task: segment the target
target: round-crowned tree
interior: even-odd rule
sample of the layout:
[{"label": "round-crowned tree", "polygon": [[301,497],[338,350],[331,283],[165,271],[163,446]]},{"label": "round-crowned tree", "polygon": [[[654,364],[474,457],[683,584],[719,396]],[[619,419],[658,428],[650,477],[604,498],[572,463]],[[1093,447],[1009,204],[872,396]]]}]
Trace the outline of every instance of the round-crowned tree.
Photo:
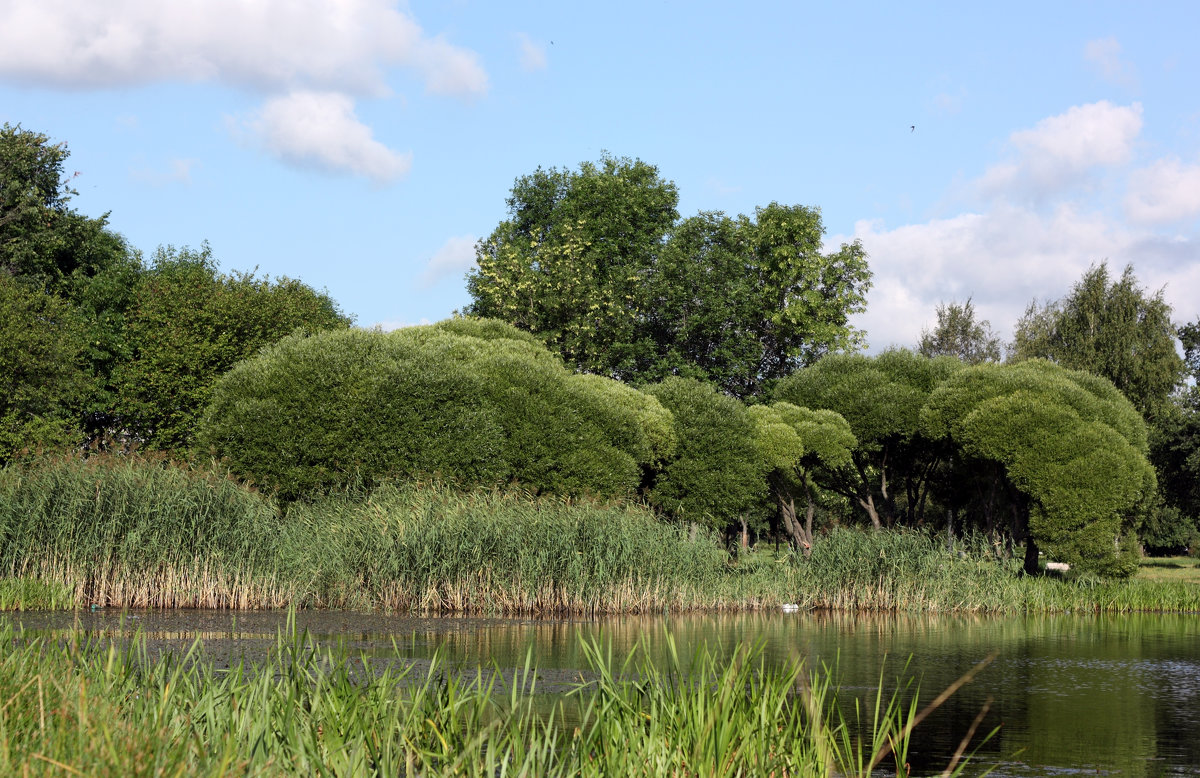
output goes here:
[{"label": "round-crowned tree", "polygon": [[1136,570],[1132,521],[1140,505],[1155,492],[1154,472],[1147,460],[1147,429],[1135,407],[1107,380],[1079,371],[1068,370],[1042,359],[1011,365],[983,364],[957,372],[934,391],[921,415],[924,434],[951,442],[963,452],[965,465],[996,463],[1019,498],[1014,508],[1023,515],[1027,572],[1036,571],[1038,548],[1075,568],[1104,575],[1127,576]]},{"label": "round-crowned tree", "polygon": [[742,403],[695,379],[674,377],[646,388],[646,392],[656,398],[673,416],[677,448],[662,464],[649,494],[651,501],[659,508],[680,519],[727,531],[742,522],[758,524],[764,517],[768,508],[766,478],[768,463],[757,445],[754,421]]},{"label": "round-crowned tree", "polygon": [[617,496],[632,493],[642,479],[642,466],[666,457],[674,443],[670,415],[655,400],[607,379],[574,375],[534,337],[497,321],[458,319],[385,333],[355,329],[291,336],[237,366],[217,382],[200,430],[201,440],[229,463],[232,471],[292,500],[356,484],[371,484],[385,477],[438,477],[469,487],[515,483],[534,491],[574,495]]}]

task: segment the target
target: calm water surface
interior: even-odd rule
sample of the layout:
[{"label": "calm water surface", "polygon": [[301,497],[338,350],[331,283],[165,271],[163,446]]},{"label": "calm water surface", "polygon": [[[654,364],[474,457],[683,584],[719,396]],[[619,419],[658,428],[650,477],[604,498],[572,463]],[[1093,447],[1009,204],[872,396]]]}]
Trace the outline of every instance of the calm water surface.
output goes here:
[{"label": "calm water surface", "polygon": [[[991,652],[997,660],[916,731],[912,767],[935,773],[944,767],[968,727],[989,698],[993,701],[982,730],[1000,729],[976,756],[976,765],[998,776],[1042,776],[1080,773],[1137,776],[1200,775],[1200,615],[1070,616],[1011,618],[868,616],[833,614],[755,614],[731,616],[631,617],[597,620],[422,618],[330,612],[300,612],[295,622],[323,642],[339,644],[378,663],[427,660],[436,650],[463,669],[492,664],[509,669],[522,666],[530,650],[541,674],[541,689],[559,690],[585,667],[577,635],[598,636],[621,655],[642,641],[652,656],[662,656],[670,633],[684,654],[703,644],[723,653],[737,641],[761,641],[768,661],[783,663],[800,659],[832,666],[848,695],[868,695],[882,680],[893,689],[903,676],[919,680],[921,699],[930,699]],[[226,613],[206,611],[130,612],[97,611],[77,614],[15,614],[7,617],[33,630],[81,629],[114,637],[139,629],[160,649],[183,648],[199,637],[215,662],[264,654],[288,619],[281,613]]]}]

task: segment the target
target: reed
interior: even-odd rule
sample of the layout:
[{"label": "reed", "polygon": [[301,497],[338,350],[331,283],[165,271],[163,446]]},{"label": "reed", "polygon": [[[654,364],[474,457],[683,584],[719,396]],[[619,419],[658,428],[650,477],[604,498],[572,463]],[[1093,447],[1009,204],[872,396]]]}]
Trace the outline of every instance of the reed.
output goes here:
[{"label": "reed", "polygon": [[[140,639],[123,648],[83,640],[45,640],[0,626],[0,773],[11,775],[188,776],[436,776],[441,775],[628,776],[868,776],[878,765],[905,776],[904,756],[919,718],[913,688],[878,692],[872,719],[862,731],[844,717],[830,671],[811,671],[797,660],[782,667],[766,665],[757,647],[740,645],[720,656],[705,649],[657,668],[636,651],[620,657],[599,641],[583,643],[584,677],[565,695],[549,701],[537,691],[537,670],[529,659],[505,685],[495,670],[460,673],[436,658],[425,673],[402,666],[379,667],[316,644],[295,630],[280,634],[275,650],[261,664],[216,670],[197,643],[184,656],[151,657]],[[966,763],[959,760],[947,774],[959,773]]]},{"label": "reed", "polygon": [[1005,613],[1200,611],[1200,586],[1188,581],[1023,578],[1015,561],[998,559],[986,542],[969,538],[953,554],[933,535],[904,529],[878,533],[839,527],[818,538],[810,558],[750,551],[731,558],[715,537],[666,523],[640,504],[537,497],[512,490],[463,492],[440,484],[395,483],[366,494],[335,495],[313,504],[295,503],[286,510],[214,468],[181,467],[134,457],[94,457],[84,460],[64,458],[0,470],[0,608],[91,606],[235,608],[328,607],[406,612],[547,615],[769,609],[791,602],[810,610]]}]

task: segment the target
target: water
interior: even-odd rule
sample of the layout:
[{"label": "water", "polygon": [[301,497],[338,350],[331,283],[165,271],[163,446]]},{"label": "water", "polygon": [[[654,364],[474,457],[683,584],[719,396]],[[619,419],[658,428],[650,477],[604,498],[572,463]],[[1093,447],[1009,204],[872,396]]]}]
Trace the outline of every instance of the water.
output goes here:
[{"label": "water", "polygon": [[[761,641],[768,662],[804,661],[832,666],[848,698],[873,694],[881,679],[888,690],[910,678],[918,680],[923,703],[994,651],[994,662],[917,729],[910,761],[915,770],[936,773],[943,769],[976,715],[992,700],[979,731],[999,730],[978,752],[974,763],[998,776],[1042,776],[1078,773],[1131,776],[1200,775],[1200,615],[1052,616],[1013,618],[866,616],[835,614],[761,614],[561,620],[402,617],[334,612],[300,612],[295,622],[323,642],[339,644],[378,663],[427,660],[435,650],[465,670],[491,663],[509,669],[522,666],[530,650],[539,669],[539,689],[550,695],[567,687],[585,666],[577,635],[598,636],[620,656],[642,641],[652,656],[663,656],[668,632],[684,654],[702,644],[725,652],[737,641]],[[156,648],[167,650],[186,647],[198,636],[215,662],[264,654],[286,623],[286,614],[197,611],[96,613],[13,614],[8,617],[33,630],[81,629],[110,636],[141,630]]]}]

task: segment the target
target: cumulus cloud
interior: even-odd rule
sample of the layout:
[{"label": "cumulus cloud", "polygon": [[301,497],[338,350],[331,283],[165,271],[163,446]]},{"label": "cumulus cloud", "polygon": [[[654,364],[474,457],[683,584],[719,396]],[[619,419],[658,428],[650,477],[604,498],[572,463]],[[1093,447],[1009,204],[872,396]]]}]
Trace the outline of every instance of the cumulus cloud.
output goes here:
[{"label": "cumulus cloud", "polygon": [[1009,136],[1009,145],[1015,154],[1015,160],[998,163],[990,167],[977,182],[980,191],[989,196],[1031,195],[1036,198],[1058,193],[1079,183],[1093,168],[1124,164],[1131,159],[1134,143],[1142,129],[1142,107],[1140,103],[1119,107],[1105,100],[1074,107],[1062,114],[1044,119],[1031,128],[1014,132]]},{"label": "cumulus cloud", "polygon": [[452,276],[460,276],[474,265],[476,257],[475,248],[478,238],[472,235],[463,235],[449,238],[434,254],[428,262],[420,281],[422,288],[428,288],[443,279]]},{"label": "cumulus cloud", "polygon": [[360,122],[355,114],[353,99],[340,93],[303,91],[268,100],[258,113],[240,125],[251,132],[257,144],[274,156],[288,163],[333,172],[347,172],[366,177],[379,184],[386,184],[405,176],[411,168],[412,154],[396,152],[374,139],[371,129]]},{"label": "cumulus cloud", "polygon": [[1148,167],[1134,171],[1130,176],[1129,187],[1124,203],[1126,214],[1131,221],[1146,224],[1162,224],[1200,217],[1200,165],[1186,165],[1177,159],[1171,158],[1158,160]]},{"label": "cumulus cloud", "polygon": [[[992,165],[977,183],[991,185],[996,196],[950,217],[890,227],[879,221],[858,221],[851,235],[829,236],[830,247],[857,237],[869,254],[874,280],[866,310],[853,322],[867,331],[872,350],[916,344],[922,329],[936,325],[936,305],[972,298],[981,317],[989,320],[1002,338],[1011,339],[1013,327],[1031,301],[1061,298],[1091,265],[1106,261],[1117,272],[1131,263],[1140,282],[1151,291],[1163,288],[1177,320],[1194,320],[1200,312],[1200,234],[1183,220],[1200,218],[1200,165],[1187,164],[1175,158],[1158,159],[1129,172],[1142,123],[1140,105],[1122,107],[1103,102],[1076,107],[1009,136],[1015,157]],[[1092,181],[1086,174],[1097,167],[1111,174]],[[1054,199],[1019,196],[1040,188]],[[1181,231],[1168,234],[1155,229],[1168,224]]]},{"label": "cumulus cloud", "polygon": [[343,91],[358,95],[386,93],[385,72],[388,66],[403,66],[420,72],[430,92],[471,96],[486,92],[487,77],[475,53],[427,35],[413,19],[388,0],[110,0],[10,0],[5,5],[5,24],[0,26],[0,78],[17,83],[76,89],[135,85],[163,81],[219,82],[275,93],[299,88]]},{"label": "cumulus cloud", "polygon": [[1136,71],[1133,65],[1121,58],[1121,47],[1116,38],[1111,37],[1089,41],[1085,46],[1084,55],[1085,59],[1104,80],[1116,85],[1128,87],[1136,86],[1137,80]]},{"label": "cumulus cloud", "polygon": [[547,56],[544,47],[534,43],[524,32],[517,35],[520,48],[520,63],[523,70],[530,72],[545,69],[547,65]]}]

